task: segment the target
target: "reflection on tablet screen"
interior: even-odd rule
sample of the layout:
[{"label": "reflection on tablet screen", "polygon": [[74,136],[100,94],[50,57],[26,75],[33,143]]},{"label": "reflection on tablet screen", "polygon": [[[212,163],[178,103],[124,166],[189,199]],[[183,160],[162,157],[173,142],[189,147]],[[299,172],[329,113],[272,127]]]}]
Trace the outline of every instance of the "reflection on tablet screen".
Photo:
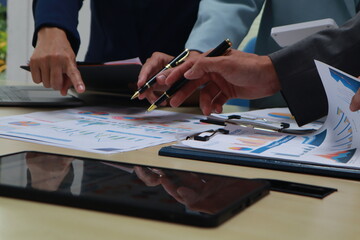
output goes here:
[{"label": "reflection on tablet screen", "polygon": [[193,172],[167,169],[148,166],[138,166],[113,162],[36,152],[24,152],[5,156],[0,158],[0,183],[1,195],[83,208],[135,216],[201,226],[215,226],[220,224],[254,202],[267,194],[269,190],[269,185],[263,181],[229,177]]}]

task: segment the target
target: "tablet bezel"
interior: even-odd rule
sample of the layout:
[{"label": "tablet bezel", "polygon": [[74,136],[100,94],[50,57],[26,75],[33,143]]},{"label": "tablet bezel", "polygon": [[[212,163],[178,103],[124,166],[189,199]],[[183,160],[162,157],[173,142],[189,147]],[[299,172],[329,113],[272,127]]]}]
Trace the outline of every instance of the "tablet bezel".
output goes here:
[{"label": "tablet bezel", "polygon": [[[270,186],[268,182],[261,180],[255,180],[247,179],[250,181],[262,181],[261,185],[244,196],[235,203],[229,206],[218,213],[213,215],[207,214],[200,214],[198,215],[175,212],[168,210],[149,208],[145,206],[133,205],[128,203],[126,204],[94,196],[78,196],[66,194],[59,192],[50,192],[24,187],[18,187],[5,185],[0,182],[0,196],[11,197],[20,199],[53,204],[71,207],[125,215],[177,223],[202,227],[214,227],[218,226],[238,213],[254,203],[269,193]],[[49,154],[53,156],[66,157],[73,157],[79,160],[88,161],[100,161],[115,164],[117,164],[155,168],[152,166],[124,163],[99,159],[90,158],[58,154],[34,151],[24,151],[5,155],[0,157],[0,160],[5,157],[15,157],[21,154],[32,153],[45,154]],[[190,172],[176,169],[161,168],[155,167],[159,169],[184,172]],[[221,176],[219,175],[209,174],[209,176]],[[226,178],[233,178],[235,177],[222,176]],[[199,172],[191,172],[195,173],[204,174]]]}]

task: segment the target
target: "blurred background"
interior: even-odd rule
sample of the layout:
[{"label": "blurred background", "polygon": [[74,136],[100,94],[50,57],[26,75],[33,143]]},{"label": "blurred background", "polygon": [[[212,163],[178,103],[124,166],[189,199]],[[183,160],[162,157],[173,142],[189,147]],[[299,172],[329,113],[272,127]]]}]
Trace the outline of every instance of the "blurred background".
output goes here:
[{"label": "blurred background", "polygon": [[6,14],[7,12],[7,8],[6,6],[7,0],[0,0],[0,78],[3,82],[5,78],[6,68],[6,63],[7,45],[7,18]]}]

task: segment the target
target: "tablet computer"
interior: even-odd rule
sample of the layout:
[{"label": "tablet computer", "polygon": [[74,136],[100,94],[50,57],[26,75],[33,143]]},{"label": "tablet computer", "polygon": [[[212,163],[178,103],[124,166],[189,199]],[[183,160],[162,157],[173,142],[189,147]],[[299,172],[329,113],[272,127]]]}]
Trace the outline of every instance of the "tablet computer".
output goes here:
[{"label": "tablet computer", "polygon": [[194,172],[161,168],[150,166],[126,164],[95,159],[84,158],[39,152],[21,152],[0,157],[0,195],[10,197],[81,208],[172,222],[205,227],[213,227],[219,225],[268,194],[270,186],[267,181],[223,176]]},{"label": "tablet computer", "polygon": [[59,91],[56,91],[52,89],[46,88],[42,86],[37,86],[15,85],[13,86],[0,86],[0,106],[17,106],[40,107],[71,107],[80,106],[84,104],[82,100],[76,97],[69,94],[65,96],[62,96]]}]

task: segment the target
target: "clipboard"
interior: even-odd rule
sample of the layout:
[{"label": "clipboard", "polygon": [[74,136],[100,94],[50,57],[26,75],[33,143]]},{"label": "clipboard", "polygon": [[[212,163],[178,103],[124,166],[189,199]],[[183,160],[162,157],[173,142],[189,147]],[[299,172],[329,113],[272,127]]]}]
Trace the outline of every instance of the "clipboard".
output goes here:
[{"label": "clipboard", "polygon": [[[96,92],[107,93],[111,93],[124,96],[129,97],[138,89],[136,85],[138,78],[142,65],[140,62],[128,62],[124,63],[120,62],[99,63],[81,62],[77,62],[77,65],[87,90]],[[30,71],[30,67],[27,65],[23,65],[19,67],[27,71]]]},{"label": "clipboard", "polygon": [[297,173],[301,173],[346,179],[355,180],[360,180],[360,170],[358,169],[345,168],[337,167],[295,162],[291,161],[270,159],[264,158],[259,158],[222,153],[209,152],[192,149],[186,149],[176,146],[167,146],[162,148],[158,151],[160,156],[165,156],[204,161],[244,166],[251,167],[261,168],[284,171]]},{"label": "clipboard", "polygon": [[[254,156],[221,151],[189,147],[178,144],[177,145],[167,146],[160,149],[159,155],[173,157],[221,163],[261,168],[285,171],[290,172],[302,173],[325,176],[349,179],[360,180],[360,169],[356,168],[328,165],[322,163],[288,160],[284,158],[274,158],[263,156]],[[225,135],[229,134],[229,129],[236,127],[241,128],[248,128],[255,132],[263,131],[261,132],[283,133],[295,136],[299,136],[309,134],[316,131],[316,129],[292,129],[290,125],[280,122],[276,123],[268,121],[265,119],[248,119],[237,116],[231,115],[226,119],[222,119],[211,116],[206,119],[200,120],[202,122],[215,124],[221,126],[226,126],[222,128],[211,129],[207,131],[194,134],[185,138],[203,142],[209,141],[218,134]]]}]

